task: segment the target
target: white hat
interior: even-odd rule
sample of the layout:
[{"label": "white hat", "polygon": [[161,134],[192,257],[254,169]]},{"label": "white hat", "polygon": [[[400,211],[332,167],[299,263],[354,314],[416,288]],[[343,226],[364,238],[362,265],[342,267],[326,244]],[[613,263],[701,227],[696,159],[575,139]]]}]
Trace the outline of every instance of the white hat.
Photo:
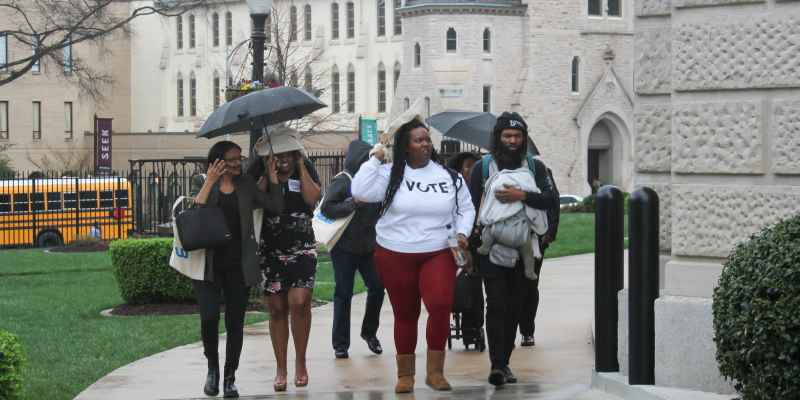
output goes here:
[{"label": "white hat", "polygon": [[[392,120],[388,125],[386,129],[386,133],[392,137],[396,134],[400,127],[409,122],[415,119],[423,123],[423,125],[425,120],[422,116],[417,107],[411,107]],[[418,102],[415,102],[415,106]]]},{"label": "white hat", "polygon": [[283,125],[277,125],[270,128],[267,136],[263,136],[256,142],[255,147],[256,153],[260,156],[267,156],[271,154],[279,154],[294,151],[299,151],[305,154],[305,150],[298,137],[299,135],[297,131]]}]

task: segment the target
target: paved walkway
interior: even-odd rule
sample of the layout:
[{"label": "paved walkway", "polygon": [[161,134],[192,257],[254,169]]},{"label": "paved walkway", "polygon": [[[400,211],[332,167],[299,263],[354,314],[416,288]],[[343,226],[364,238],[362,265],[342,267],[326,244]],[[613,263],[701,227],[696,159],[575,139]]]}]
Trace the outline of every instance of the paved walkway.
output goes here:
[{"label": "paved walkway", "polygon": [[[456,398],[487,399],[615,399],[609,395],[589,390],[593,365],[593,353],[591,341],[591,323],[593,316],[593,254],[546,260],[542,272],[541,301],[537,323],[537,345],[532,348],[517,348],[512,357],[512,366],[521,383],[496,390],[485,381],[488,375],[488,352],[465,351],[461,342],[454,342],[452,351],[447,354],[445,373],[455,390],[449,393],[432,391],[424,385],[425,367],[424,315],[420,320],[417,366],[416,389],[413,395],[396,396],[392,391],[395,380],[395,370],[391,307],[387,301],[383,307],[381,325],[378,335],[384,346],[384,355],[373,355],[358,335],[366,297],[360,294],[354,298],[352,331],[353,337],[349,360],[335,360],[331,346],[332,303],[314,309],[308,358],[310,384],[305,388],[293,388],[293,362],[289,362],[289,390],[276,396],[272,388],[275,364],[265,322],[247,327],[241,365],[237,375],[237,384],[243,397],[252,399],[284,397],[345,400],[395,398],[445,399]],[[206,369],[201,343],[194,343],[145,358],[113,371],[78,395],[79,400],[108,399],[123,400],[203,398],[202,387]],[[224,354],[224,336],[220,341],[220,355]]]}]

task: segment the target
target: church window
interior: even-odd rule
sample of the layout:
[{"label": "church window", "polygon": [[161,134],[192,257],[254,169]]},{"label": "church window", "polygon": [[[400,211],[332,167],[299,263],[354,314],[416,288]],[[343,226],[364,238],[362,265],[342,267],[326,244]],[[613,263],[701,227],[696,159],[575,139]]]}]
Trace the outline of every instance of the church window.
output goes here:
[{"label": "church window", "polygon": [[383,63],[380,63],[378,67],[378,74],[377,78],[378,84],[378,112],[382,113],[386,112],[386,71]]},{"label": "church window", "polygon": [[454,28],[450,27],[447,31],[446,36],[446,48],[447,52],[455,52],[457,49],[457,34]]},{"label": "church window", "polygon": [[377,0],[377,36],[385,36],[386,26],[385,22],[386,10],[386,0]]},{"label": "church window", "polygon": [[579,92],[579,57],[573,57],[571,65],[571,90],[574,94]]},{"label": "church window", "polygon": [[607,0],[607,15],[609,16],[620,17],[621,15],[621,4],[619,0]]},{"label": "church window", "polygon": [[602,16],[602,0],[588,0],[588,14],[591,16]]}]

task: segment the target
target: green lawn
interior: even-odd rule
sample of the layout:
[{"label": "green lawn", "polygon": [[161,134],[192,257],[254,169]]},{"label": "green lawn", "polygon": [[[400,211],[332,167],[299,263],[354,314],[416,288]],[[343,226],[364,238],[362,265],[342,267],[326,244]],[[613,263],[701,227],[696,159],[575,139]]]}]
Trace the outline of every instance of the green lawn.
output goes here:
[{"label": "green lawn", "polygon": [[[103,318],[99,315],[99,311],[123,303],[111,271],[110,258],[107,253],[84,253],[80,254],[46,253],[41,250],[0,250],[0,328],[21,336],[28,360],[24,375],[24,388],[23,399],[71,399],[95,381],[113,370],[141,358],[176,346],[199,341],[199,317],[195,315]],[[558,239],[546,253],[547,258],[592,252],[594,244],[594,214],[562,214]],[[322,255],[319,259],[316,287],[313,294],[317,300],[332,301],[334,287],[332,266],[328,255]],[[248,315],[248,323],[266,320],[266,314]],[[366,290],[359,276],[356,283],[356,292]]]},{"label": "green lawn", "polygon": [[[107,253],[86,253],[80,254],[46,253],[41,250],[0,250],[0,327],[21,337],[29,361],[24,374],[24,388],[23,399],[71,399],[95,381],[115,369],[138,359],[176,346],[199,341],[199,319],[198,315],[129,317],[104,318],[99,315],[100,311],[123,303],[111,271],[110,258]],[[321,256],[315,298],[331,301],[333,292],[333,276],[330,261]],[[248,315],[248,324],[266,320],[266,314]],[[356,290],[364,290],[361,283]]]},{"label": "green lawn", "polygon": [[[545,253],[545,258],[552,258],[594,252],[595,228],[593,213],[562,213],[560,217],[559,229],[556,241],[549,247]],[[627,214],[625,217],[625,232],[627,232]],[[625,243],[627,248],[627,239]]]},{"label": "green lawn", "polygon": [[[314,292],[314,298],[320,300],[329,302],[333,300],[333,296],[335,287],[333,270],[331,260],[326,256],[324,255],[319,257]],[[354,292],[359,293],[365,291],[366,288],[361,278],[360,274],[356,274],[356,278],[354,286]]]}]

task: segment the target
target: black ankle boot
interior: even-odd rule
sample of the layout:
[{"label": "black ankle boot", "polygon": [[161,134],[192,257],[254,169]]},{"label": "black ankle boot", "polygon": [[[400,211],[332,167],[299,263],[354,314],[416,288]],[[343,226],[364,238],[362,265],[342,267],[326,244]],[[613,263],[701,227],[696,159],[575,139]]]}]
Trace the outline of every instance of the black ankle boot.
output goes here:
[{"label": "black ankle boot", "polygon": [[219,367],[210,366],[208,369],[206,380],[204,387],[204,393],[209,396],[214,396],[218,395],[219,391],[219,384],[220,376]]},{"label": "black ankle boot", "polygon": [[229,373],[226,373],[223,382],[223,388],[224,398],[238,398],[239,396],[238,390],[234,383],[235,381],[235,376],[233,372]]}]

